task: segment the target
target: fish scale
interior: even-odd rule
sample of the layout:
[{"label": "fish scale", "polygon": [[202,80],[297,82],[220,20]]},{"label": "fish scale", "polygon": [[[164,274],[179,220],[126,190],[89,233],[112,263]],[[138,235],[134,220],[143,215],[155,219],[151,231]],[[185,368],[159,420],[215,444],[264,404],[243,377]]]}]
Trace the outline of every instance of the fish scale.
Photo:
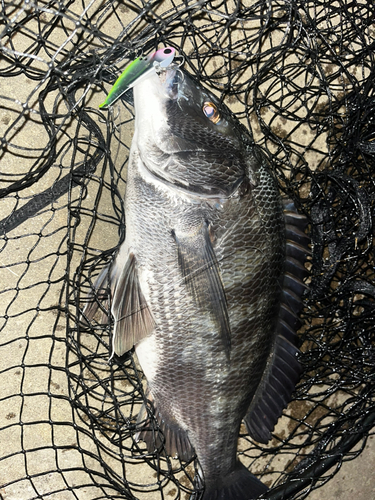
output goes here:
[{"label": "fish scale", "polygon": [[[243,418],[252,437],[260,442],[267,442],[282,410],[288,402],[301,370],[294,341],[301,301],[296,294],[304,290],[305,267],[295,259],[308,253],[308,239],[303,237],[303,220],[289,203],[287,209],[287,233],[280,196],[267,160],[254,145],[251,136],[215,96],[200,86],[172,63],[169,67],[157,68],[139,83],[133,81],[136,122],[129,163],[125,202],[127,231],[126,238],[107,277],[101,274],[98,280],[99,289],[107,279],[113,295],[111,312],[114,318],[114,355],[121,356],[134,345],[147,381],[147,397],[152,403],[164,440],[151,431],[145,404],[139,413],[137,438],[145,441],[150,452],[158,449],[186,461],[197,455],[200,466],[196,482],[205,488],[203,499],[250,500],[268,489],[238,461],[236,452],[239,430]],[[91,303],[85,314],[90,321],[98,307]]]},{"label": "fish scale", "polygon": [[[283,251],[276,252],[276,273],[272,271],[269,254],[274,255],[273,247],[282,248],[282,212],[275,202],[267,203],[267,199],[270,195],[269,183],[275,184],[271,176],[264,174],[257,189],[248,194],[249,202],[244,199],[239,212],[237,199],[232,201],[233,210],[214,211],[204,200],[201,204],[202,218],[208,218],[216,228],[219,265],[226,292],[232,328],[232,341],[231,356],[237,360],[236,364],[226,368],[229,374],[219,382],[216,375],[218,362],[226,367],[226,361],[219,339],[212,335],[212,327],[205,317],[202,322],[200,311],[184,288],[178,270],[176,253],[166,250],[170,267],[166,275],[167,268],[158,268],[159,255],[149,243],[151,239],[159,249],[171,247],[171,226],[162,228],[154,223],[155,199],[161,221],[171,219],[169,197],[164,197],[164,203],[157,199],[158,193],[138,176],[133,177],[130,169],[127,188],[127,214],[133,213],[141,230],[137,255],[139,272],[141,277],[143,266],[151,269],[154,274],[153,286],[147,298],[151,310],[159,311],[161,328],[157,327],[154,334],[161,348],[157,355],[159,368],[149,387],[154,398],[167,415],[172,414],[189,433],[199,458],[203,456],[208,444],[214,443],[212,456],[204,460],[200,458],[206,476],[212,478],[213,482],[233,468],[235,457],[229,450],[236,448],[236,435],[247,404],[259,382],[269,353],[268,342],[271,346],[276,313],[269,314],[264,310],[275,308],[280,291],[279,275],[282,267]],[[174,321],[174,336],[170,339],[165,339],[165,312],[174,308],[174,289],[179,289],[180,297],[179,302],[184,304],[185,316]],[[236,266],[233,258],[226,258],[227,253],[233,253],[233,240],[245,239],[245,247],[239,249],[242,255],[247,252],[246,259],[241,256]],[[237,313],[243,306],[254,302],[259,316],[245,317]],[[217,456],[219,448],[232,457],[218,465]],[[225,420],[222,416],[228,405],[225,394],[231,392],[231,411]],[[180,199],[179,210],[186,213],[191,205]],[[248,329],[257,332],[262,329],[263,337],[255,336],[249,340]],[[276,234],[280,233],[273,246],[268,243],[268,236]],[[226,231],[237,220],[243,220],[243,224],[237,224],[237,231]],[[185,407],[193,402],[192,414],[186,415]],[[251,276],[251,289],[243,280],[243,276]],[[254,348],[258,354],[258,362],[254,363]],[[214,404],[207,404],[207,394]],[[249,218],[249,212],[259,218]],[[228,236],[221,239],[221,233]],[[245,342],[248,349],[242,349]],[[147,365],[144,369],[147,378]],[[195,214],[199,208],[194,206]],[[233,423],[233,414],[237,416]],[[219,396],[223,401],[218,403]]]}]

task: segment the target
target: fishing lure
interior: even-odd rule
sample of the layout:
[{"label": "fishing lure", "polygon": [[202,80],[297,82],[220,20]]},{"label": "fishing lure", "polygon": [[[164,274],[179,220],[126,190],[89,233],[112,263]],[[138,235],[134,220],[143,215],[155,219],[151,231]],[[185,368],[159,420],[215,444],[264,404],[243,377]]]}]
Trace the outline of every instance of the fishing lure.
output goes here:
[{"label": "fishing lure", "polygon": [[124,71],[119,77],[111,89],[106,99],[98,108],[107,108],[120,98],[126,91],[144,79],[149,77],[151,73],[155,71],[155,69],[158,64],[162,67],[167,67],[172,63],[175,56],[175,49],[171,47],[166,47],[144,57],[142,56],[130,63]]}]

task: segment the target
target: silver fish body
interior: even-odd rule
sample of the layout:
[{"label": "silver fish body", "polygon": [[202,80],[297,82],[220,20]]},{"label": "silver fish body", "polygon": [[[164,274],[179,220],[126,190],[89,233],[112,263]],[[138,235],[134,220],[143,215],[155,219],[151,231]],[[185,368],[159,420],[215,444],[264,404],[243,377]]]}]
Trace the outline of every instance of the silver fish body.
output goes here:
[{"label": "silver fish body", "polygon": [[[112,311],[115,321],[113,351],[120,356],[134,345],[139,360],[147,380],[148,392],[165,436],[165,448],[170,455],[188,459],[196,453],[201,467],[205,488],[204,499],[221,498],[250,500],[267,489],[237,461],[236,450],[241,422],[246,416],[251,435],[251,422],[258,418],[263,400],[270,407],[274,403],[266,433],[271,431],[298,378],[299,370],[294,344],[283,337],[282,347],[288,351],[280,364],[277,359],[280,313],[287,247],[284,213],[277,186],[266,159],[254,146],[250,135],[218,100],[174,65],[155,74],[134,87],[136,123],[129,161],[125,202],[126,238],[111,269],[109,279],[112,290]],[[271,393],[277,383],[288,387],[281,403]],[[153,449],[152,434],[141,430],[139,436]],[[292,374],[274,375],[283,364],[291,366]],[[289,312],[296,316],[292,306],[288,306]]]}]

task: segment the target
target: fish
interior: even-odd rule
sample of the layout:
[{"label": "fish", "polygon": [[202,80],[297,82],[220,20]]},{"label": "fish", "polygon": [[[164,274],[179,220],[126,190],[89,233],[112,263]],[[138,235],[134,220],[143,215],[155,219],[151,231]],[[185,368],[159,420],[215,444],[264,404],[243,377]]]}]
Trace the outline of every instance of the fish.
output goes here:
[{"label": "fish", "polygon": [[[147,382],[147,399],[151,402],[164,439],[158,441],[148,424],[146,406],[142,407],[138,419],[138,439],[145,442],[150,453],[162,445],[169,456],[188,461],[196,456],[200,462],[195,483],[204,487],[203,500],[249,500],[265,493],[268,488],[241,463],[237,456],[237,444],[241,423],[245,423],[250,437],[261,443],[267,443],[280,415],[290,400],[302,370],[299,358],[297,330],[302,325],[299,318],[307,273],[304,262],[309,252],[306,218],[297,212],[293,203],[281,199],[276,179],[265,153],[255,144],[251,133],[212,92],[207,89],[172,60],[163,66],[158,61],[146,78],[131,78],[135,110],[135,129],[130,151],[125,198],[126,236],[112,263],[100,273],[83,315],[90,323],[102,305],[104,291],[110,289],[110,312],[114,320],[111,355],[118,359],[134,347]],[[126,73],[122,78],[121,88],[127,90],[128,80]]]}]

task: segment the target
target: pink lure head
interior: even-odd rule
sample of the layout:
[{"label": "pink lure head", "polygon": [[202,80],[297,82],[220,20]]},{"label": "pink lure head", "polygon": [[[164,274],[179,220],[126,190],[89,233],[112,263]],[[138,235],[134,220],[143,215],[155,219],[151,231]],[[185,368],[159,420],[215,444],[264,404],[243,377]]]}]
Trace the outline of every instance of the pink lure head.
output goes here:
[{"label": "pink lure head", "polygon": [[155,65],[159,64],[161,68],[166,68],[172,63],[175,56],[175,49],[172,47],[167,47],[158,50],[144,57],[140,57],[128,65],[124,72],[119,77],[110,91],[104,103],[99,106],[101,108],[105,108],[112,104],[128,90],[145,78],[148,78],[151,73],[155,71]]}]

